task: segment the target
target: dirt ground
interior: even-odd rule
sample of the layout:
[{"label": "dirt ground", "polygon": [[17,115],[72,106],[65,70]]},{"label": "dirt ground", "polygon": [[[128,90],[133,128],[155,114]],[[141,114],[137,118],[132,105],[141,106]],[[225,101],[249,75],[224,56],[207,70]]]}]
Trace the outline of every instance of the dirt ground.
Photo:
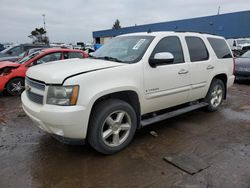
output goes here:
[{"label": "dirt ground", "polygon": [[[125,187],[179,187],[198,188],[202,187],[235,188],[250,188],[250,84],[244,84],[236,84],[229,90],[228,98],[218,112],[210,113],[199,110],[155,124],[138,131],[133,141],[126,149],[119,153],[111,156],[104,156],[97,153],[88,146],[75,146],[62,144],[33,125],[32,121],[22,112],[20,97],[0,96],[0,188],[11,187],[78,187],[108,188]],[[210,166],[196,174],[191,175],[163,160],[163,157],[175,154],[190,156],[196,155]],[[155,131],[159,136],[150,135],[149,131]]]}]

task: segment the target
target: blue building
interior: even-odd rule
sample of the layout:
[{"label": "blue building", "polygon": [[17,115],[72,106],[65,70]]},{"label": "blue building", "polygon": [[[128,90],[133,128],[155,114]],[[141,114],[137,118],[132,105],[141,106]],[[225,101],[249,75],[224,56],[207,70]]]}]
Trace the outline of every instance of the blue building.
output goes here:
[{"label": "blue building", "polygon": [[119,29],[113,29],[97,31],[93,31],[93,37],[95,40],[95,42],[103,44],[109,39],[116,36],[123,34],[138,32],[155,31],[184,31],[201,32],[213,34],[222,36],[226,38],[243,38],[250,37],[250,11],[244,11],[240,12],[237,12],[225,14],[195,18],[175,21],[156,23],[137,26],[130,27],[126,27]]}]

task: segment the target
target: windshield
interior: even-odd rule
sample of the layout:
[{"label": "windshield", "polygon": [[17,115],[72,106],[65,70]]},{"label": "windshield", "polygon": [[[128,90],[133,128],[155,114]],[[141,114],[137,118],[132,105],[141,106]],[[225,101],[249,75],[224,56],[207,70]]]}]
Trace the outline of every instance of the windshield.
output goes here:
[{"label": "windshield", "polygon": [[17,46],[11,46],[7,48],[2,51],[1,52],[1,53],[5,53],[9,51],[11,49]]},{"label": "windshield", "polygon": [[26,56],[18,61],[17,62],[18,64],[22,64],[37,56],[43,52],[41,51],[37,52],[35,52],[27,56]]},{"label": "windshield", "polygon": [[19,57],[23,57],[24,56],[26,52],[24,52],[18,55]]},{"label": "windshield", "polygon": [[106,44],[104,45],[91,55],[93,58],[102,59],[119,62],[126,63],[131,63],[139,61],[141,59],[154,37],[152,36],[122,36],[120,37],[116,37],[111,40]]},{"label": "windshield", "polygon": [[250,40],[238,40],[237,43],[240,44],[246,44],[246,43],[250,44]]},{"label": "windshield", "polygon": [[250,50],[246,52],[240,57],[245,58],[250,58]]}]

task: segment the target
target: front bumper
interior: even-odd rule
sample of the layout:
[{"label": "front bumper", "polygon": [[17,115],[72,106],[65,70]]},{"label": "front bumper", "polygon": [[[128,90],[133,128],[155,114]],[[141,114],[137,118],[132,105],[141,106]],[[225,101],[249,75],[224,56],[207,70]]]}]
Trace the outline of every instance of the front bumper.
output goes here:
[{"label": "front bumper", "polygon": [[5,88],[5,87],[9,80],[10,79],[6,78],[6,76],[0,76],[0,92],[2,92]]},{"label": "front bumper", "polygon": [[22,102],[22,106],[25,112],[38,127],[47,132],[51,134],[58,135],[58,136],[73,139],[85,139],[87,131],[88,119],[89,115],[88,111],[85,107],[81,106],[66,106],[46,105],[48,104],[42,105],[30,101],[27,95],[25,90],[21,97]]}]

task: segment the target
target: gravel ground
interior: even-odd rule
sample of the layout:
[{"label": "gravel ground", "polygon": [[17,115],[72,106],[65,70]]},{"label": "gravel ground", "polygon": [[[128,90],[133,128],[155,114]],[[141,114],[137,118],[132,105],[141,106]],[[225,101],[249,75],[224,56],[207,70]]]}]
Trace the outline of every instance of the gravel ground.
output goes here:
[{"label": "gravel ground", "polygon": [[[232,187],[243,188],[250,188],[250,84],[236,84],[229,90],[228,97],[219,111],[213,113],[209,113],[199,110],[152,125],[137,132],[133,141],[126,149],[119,153],[111,156],[103,156],[92,150],[88,145],[80,146],[65,145],[57,141],[49,135],[38,129],[24,113],[21,107],[20,97],[0,96],[0,187],[78,187],[106,188],[119,187],[185,187],[192,188],[209,187],[228,188]],[[164,156],[175,155],[195,156],[207,163],[209,167],[195,174],[191,175],[163,160]],[[154,134],[149,133],[154,130]]]}]

